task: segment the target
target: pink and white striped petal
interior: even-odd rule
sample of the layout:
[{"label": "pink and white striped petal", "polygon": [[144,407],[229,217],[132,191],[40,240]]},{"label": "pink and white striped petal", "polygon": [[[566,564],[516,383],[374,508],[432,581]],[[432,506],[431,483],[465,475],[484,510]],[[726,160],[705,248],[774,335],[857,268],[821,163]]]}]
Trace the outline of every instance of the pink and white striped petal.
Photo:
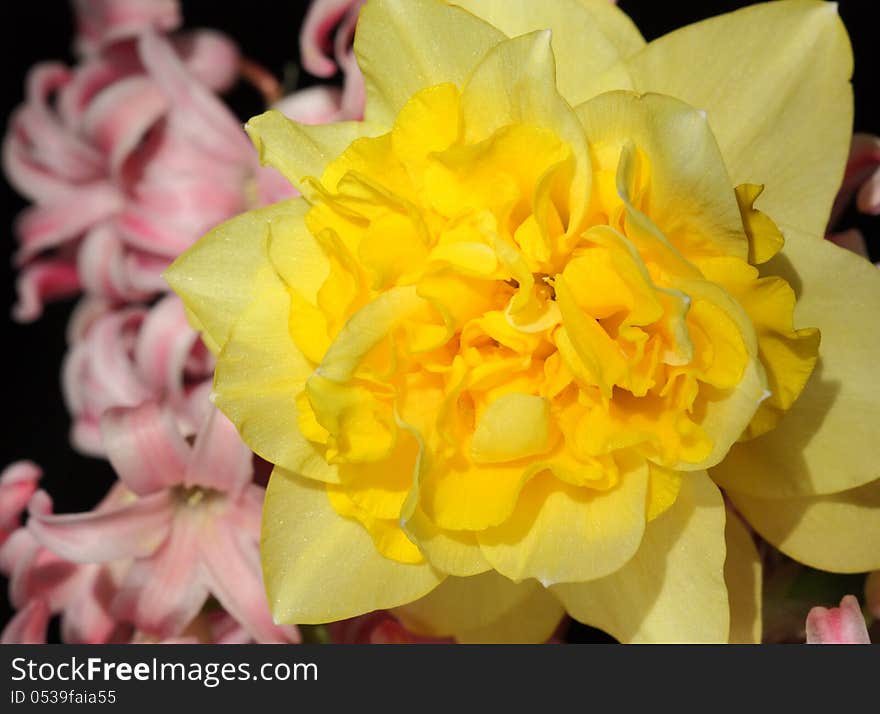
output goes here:
[{"label": "pink and white striped petal", "polygon": [[102,437],[107,456],[122,482],[137,495],[144,495],[159,492],[170,487],[184,483],[188,465],[192,457],[192,450],[180,432],[173,412],[153,401],[148,401],[136,407],[117,407],[105,411],[101,418]]},{"label": "pink and white striped petal", "polygon": [[149,557],[136,560],[129,571],[123,584],[112,605],[112,611],[116,618],[132,622],[140,630],[159,638],[173,637],[182,634],[187,625],[195,618],[208,596],[203,580],[198,560],[199,525],[196,517],[184,507],[178,510],[167,537],[159,548]]},{"label": "pink and white striped petal", "polygon": [[209,589],[228,612],[247,629],[258,643],[299,642],[299,633],[295,627],[275,625],[270,614],[262,579],[258,549],[255,544],[245,545],[237,535],[237,531],[219,517],[205,523],[200,545],[200,551],[206,579]]},{"label": "pink and white striped petal", "polygon": [[77,47],[80,52],[87,54],[96,52],[109,44],[138,34],[148,28],[154,28],[160,31],[172,31],[181,25],[182,19],[178,0],[74,0],[77,29]]},{"label": "pink and white striped petal", "polygon": [[49,499],[45,493],[38,491],[31,500],[30,515],[27,526],[39,543],[64,559],[76,563],[94,563],[107,562],[132,557],[149,557],[165,539],[174,514],[174,500],[171,492],[163,491],[142,497],[127,505],[111,510],[69,515],[45,515],[40,512],[39,499]]},{"label": "pink and white striped petal", "polygon": [[339,24],[354,9],[359,9],[364,0],[315,0],[310,7],[305,19],[300,35],[300,51],[303,67],[310,73],[319,77],[331,77],[337,70],[337,63],[329,56],[334,46],[331,37]]},{"label": "pink and white striped petal", "polygon": [[193,454],[186,471],[184,482],[188,487],[197,486],[219,491],[233,500],[238,497],[251,481],[253,475],[252,452],[241,440],[234,425],[217,409],[211,409],[204,424],[196,437]]},{"label": "pink and white striped petal", "polygon": [[20,527],[20,519],[30,499],[37,489],[37,485],[42,475],[42,471],[35,463],[25,460],[21,460],[8,465],[0,474],[0,544],[4,543],[11,533]]},{"label": "pink and white striped petal", "polygon": [[39,260],[23,268],[16,281],[17,300],[12,311],[13,320],[23,323],[32,322],[40,317],[47,302],[76,295],[82,289],[78,271],[74,263],[66,260]]},{"label": "pink and white striped petal", "polygon": [[16,221],[15,230],[20,242],[20,247],[15,260],[21,265],[41,251],[53,248],[64,242],[80,237],[93,225],[112,216],[123,207],[122,197],[114,187],[105,183],[96,183],[72,190],[61,199],[49,204],[32,206],[20,214]]},{"label": "pink and white striped petal", "polygon": [[196,79],[214,92],[225,92],[234,85],[238,78],[241,58],[236,44],[227,35],[211,30],[197,30],[172,37],[171,41],[175,50],[188,69]]},{"label": "pink and white striped petal", "polygon": [[142,60],[147,70],[165,93],[173,107],[169,120],[175,131],[180,132],[196,145],[231,163],[256,163],[255,154],[238,121],[220,100],[192,77],[178,58],[167,40],[152,32],[146,32],[139,38],[139,49]]},{"label": "pink and white striped petal", "polygon": [[7,624],[0,635],[0,644],[45,644],[48,625],[51,614],[47,603],[42,600],[33,600],[17,613]]}]

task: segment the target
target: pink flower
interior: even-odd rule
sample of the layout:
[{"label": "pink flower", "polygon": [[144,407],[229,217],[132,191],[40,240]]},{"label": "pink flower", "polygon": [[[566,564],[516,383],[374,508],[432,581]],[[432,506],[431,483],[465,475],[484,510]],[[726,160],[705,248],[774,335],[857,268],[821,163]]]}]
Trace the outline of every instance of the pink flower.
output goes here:
[{"label": "pink flower", "polygon": [[852,595],[846,595],[842,599],[838,608],[813,607],[808,614],[806,620],[806,638],[807,644],[870,644],[865,622],[857,598]]},{"label": "pink flower", "polygon": [[[854,198],[856,207],[859,212],[870,215],[880,215],[880,137],[857,132],[853,137],[848,161],[842,185],[835,200],[829,225],[832,229]],[[869,257],[864,237],[858,229],[850,229],[842,232],[830,232],[827,238],[835,243],[864,257]]]},{"label": "pink flower", "polygon": [[48,605],[45,600],[38,599],[30,602],[13,616],[0,634],[0,644],[46,644],[46,632],[51,615]]},{"label": "pink flower", "polygon": [[161,278],[161,271],[203,233],[254,203],[275,200],[293,190],[261,167],[238,121],[210,90],[228,85],[237,72],[238,57],[230,41],[215,33],[199,32],[170,41],[146,29],[137,40],[113,44],[71,70],[55,62],[35,66],[28,75],[26,103],[13,114],[3,146],[3,164],[10,182],[35,204],[23,212],[15,225],[20,244],[15,260],[22,269],[18,284],[20,298],[13,315],[22,322],[38,318],[44,301],[84,291],[114,301],[142,300],[167,289]]},{"label": "pink flower", "polygon": [[188,435],[195,433],[209,407],[210,378],[213,370],[213,358],[187,322],[181,301],[170,294],[150,308],[135,306],[113,309],[106,302],[96,299],[86,300],[77,307],[68,330],[71,345],[62,368],[62,384],[65,401],[73,419],[71,440],[75,448],[92,455],[103,455],[104,449],[101,439],[100,420],[104,411],[113,407],[134,407],[148,400],[161,401],[172,410],[182,431]]},{"label": "pink flower", "polygon": [[36,490],[41,474],[40,468],[30,461],[18,461],[6,467],[0,475],[0,547],[20,526],[20,518],[31,497]]},{"label": "pink flower", "polygon": [[76,42],[78,51],[84,54],[96,53],[106,46],[120,40],[130,38],[151,27],[159,31],[168,32],[178,28],[182,21],[178,0],[73,0],[76,18],[77,30]]},{"label": "pink flower", "polygon": [[259,561],[259,528],[264,490],[252,483],[252,453],[241,443],[231,423],[213,408],[191,446],[179,431],[173,414],[150,401],[132,409],[119,408],[106,411],[102,420],[103,438],[110,460],[129,493],[126,503],[84,514],[55,516],[47,514],[40,501],[46,496],[39,491],[32,500],[28,527],[39,543],[70,563],[97,564],[131,560],[111,607],[115,618],[131,622],[140,630],[159,639],[179,636],[200,612],[210,594],[259,642],[298,641],[296,628],[274,626],[265,599]]},{"label": "pink flower", "polygon": [[[26,527],[18,527],[0,546],[0,569],[9,579],[9,596],[12,606],[21,610],[9,627],[30,633],[29,637],[40,628],[38,623],[52,614],[61,614],[62,639],[70,643],[102,643],[120,639],[129,628],[116,621],[110,612],[110,605],[118,589],[119,564],[108,566],[92,564],[83,565],[69,562],[43,547]],[[41,476],[39,468],[27,462],[20,462],[9,467],[4,471],[3,481],[10,475],[22,474],[25,468],[33,487]],[[43,492],[38,492],[31,498],[30,511],[49,515],[52,509],[51,500]],[[95,510],[100,511],[116,507],[124,496],[122,489],[114,488]],[[35,602],[44,603],[46,614],[41,607],[33,607]]]},{"label": "pink flower", "polygon": [[868,611],[875,620],[880,620],[880,571],[874,571],[867,576],[864,589],[866,605]]},{"label": "pink flower", "polygon": [[336,644],[397,644],[420,643],[451,644],[454,640],[448,639],[429,638],[416,635],[405,629],[390,613],[383,611],[377,611],[361,616],[332,623],[328,626],[331,639]]}]

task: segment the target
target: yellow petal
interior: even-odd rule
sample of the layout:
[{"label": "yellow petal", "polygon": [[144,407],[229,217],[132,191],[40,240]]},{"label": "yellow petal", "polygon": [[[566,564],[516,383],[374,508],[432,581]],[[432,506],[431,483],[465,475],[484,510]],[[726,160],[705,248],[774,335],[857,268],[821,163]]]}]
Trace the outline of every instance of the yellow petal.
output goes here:
[{"label": "yellow petal", "polygon": [[454,576],[465,577],[479,574],[488,570],[492,567],[484,557],[474,534],[466,531],[452,531],[439,529],[427,518],[421,509],[417,509],[403,526],[418,545],[430,564],[440,571]]},{"label": "yellow petal", "polygon": [[550,130],[570,148],[575,159],[574,175],[571,181],[569,200],[569,226],[579,225],[590,184],[590,161],[585,137],[577,117],[569,105],[557,91],[555,81],[556,65],[550,45],[550,32],[540,31],[499,43],[488,52],[468,80],[462,94],[462,106],[465,123],[465,138],[469,143],[485,140],[498,130],[511,124],[525,124]]},{"label": "yellow petal", "polygon": [[487,51],[505,37],[500,31],[462,9],[431,0],[373,0],[364,7],[360,14],[355,42],[355,54],[365,79],[367,99],[366,118],[389,127],[410,97],[428,86],[451,82],[461,87],[473,68]]},{"label": "yellow petal", "polygon": [[784,244],[783,235],[770,217],[754,207],[755,202],[764,190],[764,185],[742,184],[735,187],[735,192],[740,209],[744,229],[749,240],[749,263],[756,265],[765,263],[780,251]]},{"label": "yellow petal", "polygon": [[266,246],[272,219],[301,218],[309,208],[302,199],[293,199],[242,214],[216,227],[182,255],[165,271],[164,278],[180,297],[214,344],[220,347],[225,343],[232,327],[244,309],[253,300],[261,275],[273,273]]},{"label": "yellow petal", "polygon": [[388,559],[379,554],[369,534],[358,522],[338,515],[331,505],[323,485],[311,483],[276,467],[268,485],[263,516],[261,545],[264,579],[272,614],[277,622],[304,624],[322,623],[351,617],[378,609],[395,607],[418,599],[437,586],[444,576],[426,564],[405,564]]},{"label": "yellow petal", "polygon": [[877,319],[877,309],[880,304],[880,272],[866,260],[827,241],[800,241],[788,241],[781,254],[766,264],[767,270],[785,278],[799,294],[795,312],[795,324],[820,328],[819,363],[801,395],[774,430],[745,443],[735,444],[723,462],[712,469],[712,477],[723,487],[759,497],[776,498],[832,493],[859,486],[880,477],[875,441],[880,385],[875,373],[876,356],[880,353],[880,324]]},{"label": "yellow petal", "polygon": [[533,0],[453,0],[453,4],[464,8],[495,26],[511,38],[547,28],[552,31],[552,45],[558,68],[557,78],[560,92],[573,106],[603,91],[618,88],[629,88],[628,77],[624,71],[619,77],[620,84],[612,85],[604,81],[606,73],[624,58],[644,47],[644,40],[628,17],[611,3],[579,0],[559,0],[537,3]]},{"label": "yellow petal", "polygon": [[258,152],[261,163],[274,167],[302,193],[308,193],[309,187],[303,179],[307,177],[321,177],[327,165],[357,138],[380,134],[380,129],[363,122],[340,122],[318,125],[304,125],[287,118],[278,110],[270,110],[249,120],[245,128]]},{"label": "yellow petal", "polygon": [[671,507],[677,498],[681,488],[682,481],[685,477],[685,473],[665,468],[652,463],[649,466],[649,477],[647,493],[647,505],[646,518],[649,523]]},{"label": "yellow petal", "polygon": [[303,436],[300,429],[296,399],[313,368],[311,364],[295,345],[288,331],[285,317],[290,309],[290,297],[284,284],[276,274],[267,272],[251,286],[254,298],[235,324],[218,358],[215,371],[213,401],[236,426],[244,442],[262,458],[295,472],[321,481],[336,482],[338,478],[336,467],[327,463],[322,450]]},{"label": "yellow petal", "polygon": [[644,463],[621,474],[618,485],[607,491],[599,492],[571,487],[547,473],[536,476],[522,489],[515,512],[503,525],[479,532],[477,536],[485,557],[497,571],[515,581],[534,578],[546,585],[561,582],[578,582],[603,577],[621,567],[638,549],[644,530],[648,472]]},{"label": "yellow petal", "polygon": [[394,614],[409,629],[422,635],[438,637],[453,636],[461,642],[504,643],[543,643],[549,638],[564,613],[557,600],[534,580],[515,583],[493,571],[467,578],[450,577],[423,598],[394,610]]},{"label": "yellow petal", "polygon": [[570,615],[582,622],[602,629],[624,643],[727,643],[729,628],[729,608],[724,576],[725,543],[724,538],[725,509],[720,492],[703,471],[686,474],[679,496],[673,507],[649,524],[637,553],[626,565],[607,577],[590,582],[556,585],[551,589],[562,601]]},{"label": "yellow petal", "polygon": [[794,227],[814,238],[822,237],[847,158],[852,124],[852,99],[849,81],[852,70],[852,55],[846,32],[837,14],[835,3],[804,0],[797,2],[762,3],[679,29],[651,43],[627,62],[637,90],[672,95],[707,113],[708,122],[718,141],[734,185],[745,183],[765,184],[760,206],[784,232]]},{"label": "yellow petal", "polygon": [[[606,154],[616,163],[625,143],[631,142],[647,160],[651,181],[649,210],[644,211],[675,247],[688,256],[696,251],[715,250],[745,258],[748,253],[748,244],[743,233],[740,212],[720,150],[704,116],[693,108],[674,98],[655,94],[640,95],[630,92],[612,92],[597,97],[576,108],[592,150]],[[619,197],[633,203],[635,208],[642,209],[634,195]],[[704,247],[701,243],[710,241],[713,245]]]},{"label": "yellow petal", "polygon": [[728,490],[727,494],[749,523],[767,540],[787,555],[814,568],[841,573],[855,573],[880,569],[880,479],[863,486],[836,494],[782,499],[763,499]]},{"label": "yellow petal", "polygon": [[474,433],[470,451],[472,459],[477,463],[497,463],[542,454],[552,447],[552,437],[549,401],[541,397],[517,393],[510,393],[498,398],[490,404],[481,417]]},{"label": "yellow petal", "polygon": [[762,563],[751,533],[736,513],[728,509],[726,516],[725,533],[727,548],[724,573],[731,613],[729,643],[734,644],[757,644],[761,642],[762,626]]}]

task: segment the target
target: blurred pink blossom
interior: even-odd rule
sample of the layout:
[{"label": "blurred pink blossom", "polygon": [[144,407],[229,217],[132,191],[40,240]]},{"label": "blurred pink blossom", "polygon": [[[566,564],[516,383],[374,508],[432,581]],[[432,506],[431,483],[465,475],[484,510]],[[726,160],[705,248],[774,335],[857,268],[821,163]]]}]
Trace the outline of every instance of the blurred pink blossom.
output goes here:
[{"label": "blurred pink blossom", "polygon": [[252,454],[239,440],[232,424],[213,408],[192,445],[183,437],[171,412],[150,401],[134,408],[117,408],[105,412],[102,420],[103,440],[109,459],[127,492],[125,500],[107,508],[77,515],[51,515],[45,504],[49,496],[38,491],[30,502],[28,528],[39,544],[68,562],[95,565],[130,561],[111,605],[113,616],[158,639],[177,637],[198,614],[211,594],[258,642],[298,641],[297,628],[274,626],[265,598],[259,560],[259,532],[264,490],[252,483]]},{"label": "blurred pink blossom", "polygon": [[84,54],[93,54],[110,44],[136,35],[148,28],[166,32],[175,30],[183,23],[178,0],[73,0],[77,29],[76,43],[78,51]]},{"label": "blurred pink blossom", "polygon": [[328,624],[328,628],[332,642],[336,644],[397,644],[420,643],[451,644],[454,640],[447,638],[432,638],[424,637],[411,633],[397,620],[389,613],[385,611],[377,611],[357,617]]},{"label": "blurred pink blossom", "polygon": [[94,455],[101,455],[105,452],[101,440],[100,419],[105,410],[114,407],[134,407],[148,400],[161,401],[172,410],[182,431],[188,435],[195,433],[210,405],[208,398],[214,359],[186,320],[182,303],[176,296],[167,295],[152,307],[132,306],[113,309],[106,302],[96,299],[86,300],[77,306],[68,331],[70,346],[62,367],[62,384],[65,401],[73,419],[71,441],[78,450]]},{"label": "blurred pink blossom", "polygon": [[871,616],[876,620],[880,620],[880,571],[873,571],[867,576],[864,588],[865,594],[866,607]]},{"label": "blurred pink blossom", "polygon": [[343,87],[341,91],[331,87],[312,88],[295,93],[280,102],[276,107],[291,118],[304,123],[319,123],[362,118],[365,104],[365,93],[364,80],[353,52],[353,41],[358,17],[365,0],[315,0],[309,9],[300,36],[301,61],[305,70],[318,77],[330,78],[338,71],[343,72]]},{"label": "blurred pink blossom", "polygon": [[[18,637],[24,632],[30,637],[39,629],[38,623],[54,614],[62,614],[61,629],[63,641],[71,643],[104,643],[115,639],[127,629],[110,614],[110,605],[116,593],[120,564],[111,567],[93,564],[83,565],[69,562],[43,547],[26,527],[18,527],[0,546],[0,571],[9,578],[9,598],[12,605],[20,610],[8,627],[19,632]],[[4,469],[2,481],[28,479],[34,489],[42,471],[31,462],[17,462]],[[101,511],[117,506],[123,496],[123,490],[115,487],[95,510]],[[30,508],[46,515],[51,513],[51,500],[43,494],[31,499]],[[0,502],[7,506],[8,493],[0,493]],[[4,632],[4,642],[8,633]]]},{"label": "blurred pink blossom", "polygon": [[26,102],[12,115],[3,146],[3,164],[10,182],[33,203],[17,220],[19,281],[15,318],[24,322],[38,318],[44,301],[84,291],[114,301],[139,301],[167,289],[160,276],[163,269],[207,230],[254,204],[276,200],[293,192],[278,175],[262,168],[238,121],[212,91],[229,85],[238,73],[238,55],[231,41],[207,30],[169,40],[146,28],[136,40],[113,44],[72,69],[56,63],[37,64],[28,75]]},{"label": "blurred pink blossom", "polygon": [[835,243],[864,257],[869,257],[865,238],[858,229],[851,229],[839,232],[834,231],[835,225],[855,197],[855,208],[865,215],[880,215],[880,137],[857,132],[852,139],[849,157],[843,181],[832,209],[828,239]]},{"label": "blurred pink blossom", "polygon": [[813,607],[808,614],[806,620],[806,638],[807,644],[870,644],[865,621],[857,598],[852,595],[847,595],[842,598],[839,606],[834,608]]}]

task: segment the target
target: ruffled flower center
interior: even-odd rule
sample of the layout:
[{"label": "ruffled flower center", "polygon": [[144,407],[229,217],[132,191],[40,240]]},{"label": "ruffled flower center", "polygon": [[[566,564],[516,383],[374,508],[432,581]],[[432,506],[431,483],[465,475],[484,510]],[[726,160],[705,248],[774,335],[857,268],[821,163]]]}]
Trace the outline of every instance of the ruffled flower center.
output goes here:
[{"label": "ruffled flower center", "polygon": [[[674,501],[681,472],[714,465],[737,438],[767,431],[798,394],[815,363],[818,333],[791,329],[794,294],[781,278],[761,278],[753,264],[777,251],[782,240],[771,220],[751,207],[760,187],[740,187],[736,234],[710,234],[683,220],[652,216],[664,190],[649,144],[627,135],[588,138],[589,177],[578,149],[549,129],[526,124],[505,125],[479,141],[469,138],[458,89],[440,84],[420,92],[403,108],[390,134],[357,140],[310,185],[307,227],[327,260],[313,296],[291,287],[290,335],[315,368],[297,399],[300,430],[338,470],[341,484],[328,486],[334,509],[365,524],[384,555],[409,563],[422,559],[411,532],[399,529],[417,509],[438,529],[451,532],[481,531],[509,520],[525,484],[534,479],[588,492],[612,490],[628,470],[647,463],[651,474],[646,518],[654,518]],[[732,185],[723,198],[737,209]]]}]

